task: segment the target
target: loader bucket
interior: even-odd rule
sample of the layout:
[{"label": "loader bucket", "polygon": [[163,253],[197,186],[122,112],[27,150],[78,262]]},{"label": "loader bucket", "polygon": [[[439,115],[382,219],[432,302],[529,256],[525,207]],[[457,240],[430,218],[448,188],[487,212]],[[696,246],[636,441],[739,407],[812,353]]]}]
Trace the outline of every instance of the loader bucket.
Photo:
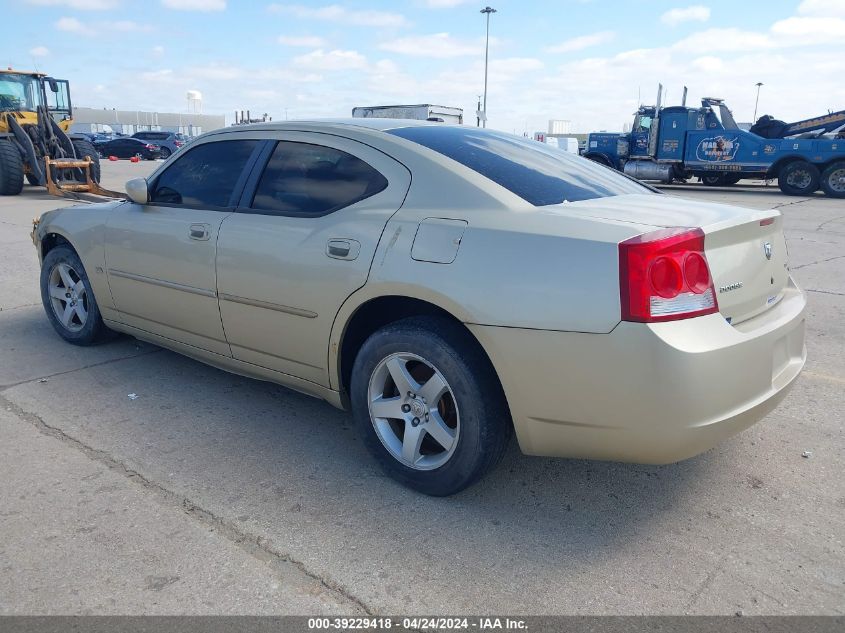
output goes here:
[{"label": "loader bucket", "polygon": [[[82,159],[71,159],[67,158],[59,159],[45,159],[46,188],[51,195],[63,197],[74,197],[73,193],[88,193],[101,196],[116,198],[126,198],[125,194],[105,189],[91,178],[91,168],[93,161],[87,156]],[[85,182],[61,179],[56,177],[63,170],[80,170],[84,174]]]}]

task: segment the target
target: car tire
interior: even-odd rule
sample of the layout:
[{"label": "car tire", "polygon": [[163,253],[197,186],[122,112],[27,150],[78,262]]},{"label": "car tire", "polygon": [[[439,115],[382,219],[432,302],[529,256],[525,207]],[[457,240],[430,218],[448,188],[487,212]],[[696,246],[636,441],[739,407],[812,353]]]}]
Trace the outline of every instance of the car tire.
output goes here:
[{"label": "car tire", "polygon": [[500,461],[513,430],[508,405],[491,363],[476,341],[459,325],[443,317],[412,317],[388,325],[371,335],[358,352],[352,371],[350,399],[353,413],[364,435],[365,443],[386,474],[410,488],[432,496],[445,496],[457,493],[478,480]]},{"label": "car tire", "polygon": [[169,158],[171,154],[172,153],[170,149],[166,147],[162,147],[160,151],[160,158],[165,160]]},{"label": "car tire", "polygon": [[795,160],[782,167],[778,175],[778,186],[785,195],[800,196],[809,195],[813,193],[819,188],[820,176],[818,168],[814,165],[806,161],[800,160]]},{"label": "car tire", "polygon": [[91,177],[94,182],[99,183],[101,175],[100,162],[100,155],[97,149],[89,141],[83,140],[73,140],[72,144],[77,158],[82,159],[88,157],[92,160],[91,171]]},{"label": "car tire", "polygon": [[831,197],[838,198],[845,198],[845,161],[840,161],[830,164],[822,173],[820,179],[820,185],[825,194]]},{"label": "car tire", "polygon": [[111,332],[104,324],[87,274],[77,253],[69,245],[59,245],[48,252],[42,264],[40,279],[40,287],[42,300],[47,316],[56,332],[67,342],[83,346],[91,345],[106,339]]},{"label": "car tire", "polygon": [[16,146],[12,142],[5,140],[0,140],[0,195],[16,195],[20,194],[23,188],[24,176],[24,166],[22,158]]}]

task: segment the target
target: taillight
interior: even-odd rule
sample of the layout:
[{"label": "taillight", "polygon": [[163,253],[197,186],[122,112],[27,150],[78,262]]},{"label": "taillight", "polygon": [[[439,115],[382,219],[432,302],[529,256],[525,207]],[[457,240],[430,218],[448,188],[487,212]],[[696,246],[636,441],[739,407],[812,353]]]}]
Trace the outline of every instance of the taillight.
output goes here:
[{"label": "taillight", "polygon": [[146,144],[145,147],[146,149],[151,150],[157,149],[157,146],[152,144]]},{"label": "taillight", "polygon": [[182,141],[174,141],[174,145],[177,147],[180,147],[184,145],[184,142]]},{"label": "taillight", "polygon": [[629,239],[619,244],[621,309],[623,321],[656,322],[683,319],[718,312],[718,307],[713,282],[704,252],[704,232],[700,229],[672,228],[657,231]]}]

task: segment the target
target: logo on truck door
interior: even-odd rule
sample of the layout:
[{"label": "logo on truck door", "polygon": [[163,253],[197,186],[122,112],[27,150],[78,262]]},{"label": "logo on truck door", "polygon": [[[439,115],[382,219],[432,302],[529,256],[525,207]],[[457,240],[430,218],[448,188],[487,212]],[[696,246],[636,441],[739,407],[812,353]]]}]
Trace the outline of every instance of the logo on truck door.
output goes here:
[{"label": "logo on truck door", "polygon": [[703,138],[699,143],[696,150],[696,156],[698,160],[709,162],[722,162],[734,160],[740,146],[739,137],[729,138],[722,136]]}]

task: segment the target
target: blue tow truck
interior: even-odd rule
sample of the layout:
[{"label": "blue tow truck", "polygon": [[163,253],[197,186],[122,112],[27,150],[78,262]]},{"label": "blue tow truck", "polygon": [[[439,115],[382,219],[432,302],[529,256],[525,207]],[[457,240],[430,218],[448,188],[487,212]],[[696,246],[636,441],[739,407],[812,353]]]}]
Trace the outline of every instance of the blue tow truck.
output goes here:
[{"label": "blue tow truck", "polygon": [[701,108],[681,106],[660,107],[661,85],[656,106],[641,106],[638,110],[630,133],[590,133],[583,156],[639,179],[669,183],[699,177],[705,185],[731,185],[744,178],[777,179],[780,189],[787,195],[809,195],[820,188],[830,197],[845,198],[845,110],[788,124],[763,115],[749,130],[740,129],[723,99],[703,98]]}]

